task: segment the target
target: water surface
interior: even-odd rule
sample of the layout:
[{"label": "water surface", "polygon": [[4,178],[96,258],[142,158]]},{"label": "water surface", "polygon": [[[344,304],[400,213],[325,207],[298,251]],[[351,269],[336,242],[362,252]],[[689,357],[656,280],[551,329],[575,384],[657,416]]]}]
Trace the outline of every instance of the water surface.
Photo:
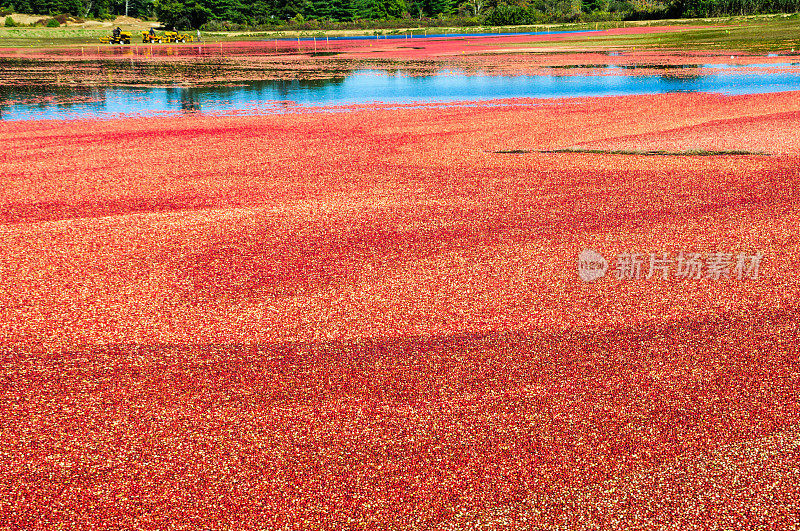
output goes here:
[{"label": "water surface", "polygon": [[0,88],[0,117],[4,120],[109,118],[134,115],[153,116],[194,112],[226,114],[237,113],[250,114],[284,112],[300,106],[311,107],[380,103],[428,103],[478,101],[517,98],[564,98],[656,94],[672,92],[705,92],[727,94],[749,94],[800,90],[800,70],[794,62],[740,67],[729,65],[690,65],[665,68],[656,75],[636,75],[636,67],[604,66],[592,74],[562,75],[558,68],[549,69],[553,74],[504,76],[445,71],[432,75],[411,75],[402,71],[389,73],[381,70],[359,70],[342,77],[320,80],[281,80],[250,82],[236,86],[170,87],[128,87],[8,86]]}]

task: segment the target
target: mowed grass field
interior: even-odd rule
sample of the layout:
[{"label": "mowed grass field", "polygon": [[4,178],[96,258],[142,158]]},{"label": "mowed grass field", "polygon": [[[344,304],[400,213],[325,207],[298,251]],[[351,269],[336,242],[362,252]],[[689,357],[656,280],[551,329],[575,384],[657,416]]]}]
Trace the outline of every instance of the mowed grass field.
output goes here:
[{"label": "mowed grass field", "polygon": [[[647,34],[633,34],[621,36],[589,35],[567,39],[556,46],[567,47],[574,45],[591,48],[698,50],[721,50],[742,51],[755,53],[800,51],[800,16],[795,15],[785,15],[746,17],[734,17],[722,19],[698,19],[679,21],[670,21],[671,25],[678,22],[692,25],[684,31]],[[636,27],[637,25],[629,22],[622,27]],[[599,25],[598,29],[605,29]]]},{"label": "mowed grass field", "polygon": [[[800,108],[798,92],[745,96],[680,94],[553,101],[521,100],[470,105],[356,107],[270,116],[1,123],[0,313],[2,410],[0,417],[0,510],[4,528],[275,529],[580,529],[753,528],[790,529],[798,525],[798,434],[800,367],[798,355]],[[618,279],[614,272],[590,284],[577,277],[578,253],[591,248],[611,260],[621,253],[764,253],[758,277]]]}]

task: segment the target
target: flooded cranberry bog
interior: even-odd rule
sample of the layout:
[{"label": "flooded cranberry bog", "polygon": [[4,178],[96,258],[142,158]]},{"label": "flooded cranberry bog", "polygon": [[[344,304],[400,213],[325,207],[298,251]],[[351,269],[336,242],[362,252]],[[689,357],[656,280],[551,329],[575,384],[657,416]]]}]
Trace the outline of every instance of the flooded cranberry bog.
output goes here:
[{"label": "flooded cranberry bog", "polygon": [[[617,49],[524,52],[513,48],[539,35],[426,40],[420,52],[399,39],[330,42],[331,50],[309,41],[217,45],[219,52],[188,45],[142,55],[143,48],[6,50],[1,127],[0,307],[2,411],[0,418],[0,529],[154,529],[539,529],[792,528],[798,525],[800,421],[798,352],[800,113],[793,52],[678,51]],[[449,89],[464,78],[493,95],[492,75],[512,84],[540,76],[553,84],[589,76],[607,78],[701,80],[719,75],[790,76],[764,90],[665,90],[640,93],[463,98]],[[429,79],[450,98],[299,101],[253,95],[245,108],[214,106],[201,98],[216,86],[235,100],[237,87],[260,82],[316,83],[353,76],[395,76]],[[192,90],[202,105],[100,108],[114,90],[135,90],[145,102],[160,90]],[[14,105],[42,108],[43,112],[12,116]]]}]

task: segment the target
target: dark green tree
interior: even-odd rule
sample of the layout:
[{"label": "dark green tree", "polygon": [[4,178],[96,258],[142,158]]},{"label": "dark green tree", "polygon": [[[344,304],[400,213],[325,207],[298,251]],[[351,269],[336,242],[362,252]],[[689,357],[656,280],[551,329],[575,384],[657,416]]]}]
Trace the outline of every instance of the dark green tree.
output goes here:
[{"label": "dark green tree", "polygon": [[380,0],[353,0],[353,6],[354,18],[366,20],[377,19],[383,18],[383,12],[382,12]]},{"label": "dark green tree", "polygon": [[212,11],[199,3],[194,2],[187,4],[174,0],[156,0],[154,7],[158,19],[164,27],[170,29],[174,28],[182,30],[193,28],[198,28],[212,17]]},{"label": "dark green tree", "polygon": [[428,15],[433,16],[441,14],[450,14],[455,8],[456,3],[455,0],[425,0],[425,10]]},{"label": "dark green tree", "polygon": [[381,7],[383,17],[388,18],[401,18],[405,14],[409,12],[409,6],[405,0],[382,0]]},{"label": "dark green tree", "polygon": [[351,21],[354,17],[354,9],[352,4],[352,0],[330,0],[330,15],[332,19],[339,21]]}]

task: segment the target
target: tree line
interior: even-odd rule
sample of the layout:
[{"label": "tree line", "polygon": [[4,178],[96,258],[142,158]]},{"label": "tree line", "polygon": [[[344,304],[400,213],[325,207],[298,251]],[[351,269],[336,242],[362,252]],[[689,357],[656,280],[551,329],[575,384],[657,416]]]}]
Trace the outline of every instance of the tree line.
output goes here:
[{"label": "tree line", "polygon": [[766,13],[794,13],[800,11],[800,0],[457,0],[15,0],[3,10],[47,15],[66,14],[79,17],[106,18],[117,14],[143,18],[157,18],[166,27],[184,29],[205,27],[209,29],[236,29],[242,27],[274,27],[287,25],[304,29],[335,27],[385,27],[382,23],[398,25],[441,25],[452,22],[462,26],[479,25],[521,25],[537,23],[696,17],[732,16]]}]

